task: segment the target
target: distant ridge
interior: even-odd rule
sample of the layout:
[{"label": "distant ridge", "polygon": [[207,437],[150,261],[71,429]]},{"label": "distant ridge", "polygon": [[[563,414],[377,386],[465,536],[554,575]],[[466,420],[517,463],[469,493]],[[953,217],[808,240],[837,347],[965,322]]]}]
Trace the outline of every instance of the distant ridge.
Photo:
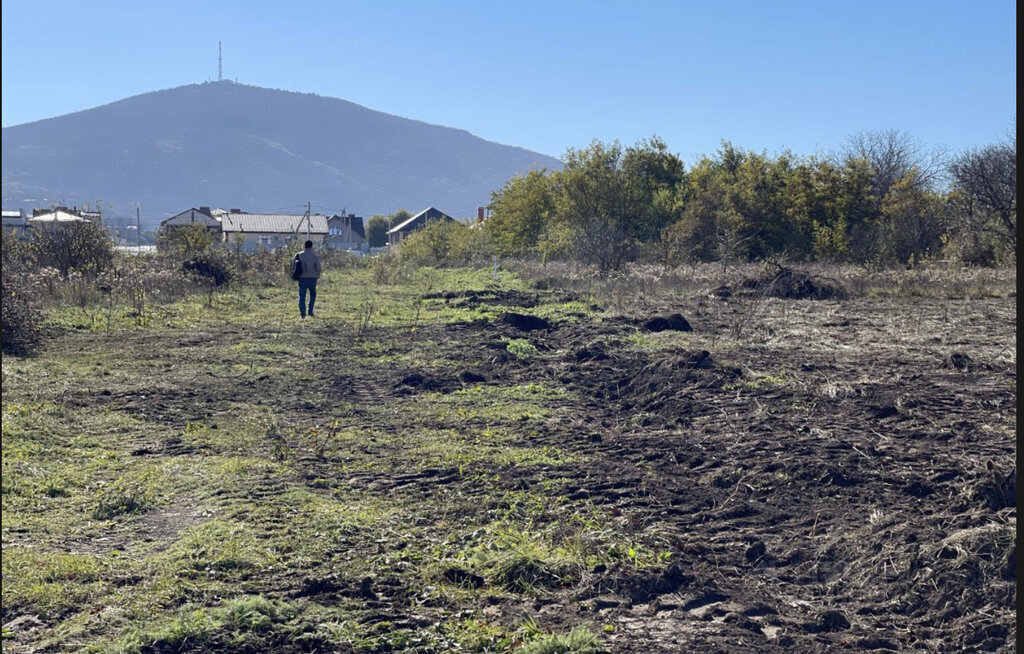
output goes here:
[{"label": "distant ridge", "polygon": [[[320,213],[347,211],[366,216],[405,208],[414,213],[431,205],[457,217],[474,215],[509,178],[536,168],[559,169],[562,164],[555,158],[521,148],[493,143],[461,130],[385,114],[344,100],[220,81],[197,84],[143,94],[84,111],[2,129],[2,192],[4,209],[30,209],[35,206],[101,204],[105,216],[134,216],[137,203],[148,225],[199,204],[255,211],[303,211],[307,201]],[[444,102],[441,96],[423,102]]]}]

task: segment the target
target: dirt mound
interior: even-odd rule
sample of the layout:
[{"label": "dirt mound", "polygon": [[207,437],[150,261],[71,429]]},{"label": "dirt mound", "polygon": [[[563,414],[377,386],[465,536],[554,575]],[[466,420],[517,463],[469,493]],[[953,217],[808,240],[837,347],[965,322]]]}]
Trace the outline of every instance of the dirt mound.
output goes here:
[{"label": "dirt mound", "polygon": [[461,383],[454,378],[444,375],[426,374],[418,372],[409,372],[394,387],[399,394],[409,394],[417,392],[439,392],[446,393],[461,387]]},{"label": "dirt mound", "polygon": [[754,278],[748,278],[739,283],[736,289],[720,287],[713,292],[717,297],[728,297],[732,295],[771,297],[786,299],[837,300],[847,298],[847,291],[837,280],[813,275],[809,273],[775,264],[770,264],[761,276]]},{"label": "dirt mound", "polygon": [[592,361],[603,361],[610,358],[609,350],[611,349],[609,345],[602,341],[593,341],[577,347],[572,350],[572,359],[577,362]]},{"label": "dirt mound", "polygon": [[507,324],[521,331],[547,330],[551,328],[551,323],[544,319],[537,316],[512,312],[506,312],[499,318],[500,322]]},{"label": "dirt mound", "polygon": [[[698,406],[692,391],[704,388],[718,388],[741,376],[741,370],[719,365],[706,350],[695,352],[677,351],[653,361],[641,356],[629,359],[617,358],[614,366],[601,366],[581,378],[600,398],[619,402],[622,409],[659,415],[669,424],[685,423],[693,413],[711,409]],[[601,361],[597,356],[591,360]]]},{"label": "dirt mound", "polygon": [[648,331],[654,332],[669,331],[677,331],[690,332],[692,328],[688,321],[680,313],[675,313],[668,316],[660,316],[650,319],[643,323],[643,327]]},{"label": "dirt mound", "polygon": [[[422,299],[443,299],[448,304],[454,307],[501,306],[533,308],[542,303],[541,293],[535,292],[531,293],[515,290],[466,290],[462,291],[445,291],[423,294]],[[563,294],[563,300],[575,299],[575,296]]]}]

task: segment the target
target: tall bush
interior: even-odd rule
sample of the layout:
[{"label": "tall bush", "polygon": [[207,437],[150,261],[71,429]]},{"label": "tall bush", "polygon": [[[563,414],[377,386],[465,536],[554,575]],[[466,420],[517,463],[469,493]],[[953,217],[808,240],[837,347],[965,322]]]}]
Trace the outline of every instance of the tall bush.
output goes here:
[{"label": "tall bush", "polygon": [[489,257],[490,245],[486,235],[482,229],[469,227],[457,221],[434,221],[417,230],[403,241],[398,251],[398,256],[402,262],[424,266],[448,266],[483,262]]},{"label": "tall bush", "polygon": [[113,243],[104,229],[91,222],[82,221],[63,224],[47,228],[38,228],[34,230],[30,241],[30,246],[37,266],[56,268],[66,279],[73,270],[89,278],[93,278],[111,265],[115,252]]}]

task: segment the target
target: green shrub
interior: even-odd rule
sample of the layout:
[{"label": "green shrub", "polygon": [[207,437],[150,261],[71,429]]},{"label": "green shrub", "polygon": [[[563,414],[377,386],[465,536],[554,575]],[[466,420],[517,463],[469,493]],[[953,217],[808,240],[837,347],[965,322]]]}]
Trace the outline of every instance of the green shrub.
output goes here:
[{"label": "green shrub", "polygon": [[423,266],[451,266],[483,262],[489,258],[490,246],[486,235],[481,229],[468,227],[457,221],[434,221],[417,230],[402,242],[398,251],[399,258],[414,265]]}]

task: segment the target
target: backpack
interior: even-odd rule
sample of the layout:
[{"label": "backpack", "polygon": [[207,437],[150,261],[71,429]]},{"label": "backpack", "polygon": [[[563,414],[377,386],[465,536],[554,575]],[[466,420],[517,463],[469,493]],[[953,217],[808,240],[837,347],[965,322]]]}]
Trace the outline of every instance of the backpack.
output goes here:
[{"label": "backpack", "polygon": [[301,277],[303,266],[299,254],[296,254],[292,263],[291,270],[291,276],[293,280],[297,280]]}]

